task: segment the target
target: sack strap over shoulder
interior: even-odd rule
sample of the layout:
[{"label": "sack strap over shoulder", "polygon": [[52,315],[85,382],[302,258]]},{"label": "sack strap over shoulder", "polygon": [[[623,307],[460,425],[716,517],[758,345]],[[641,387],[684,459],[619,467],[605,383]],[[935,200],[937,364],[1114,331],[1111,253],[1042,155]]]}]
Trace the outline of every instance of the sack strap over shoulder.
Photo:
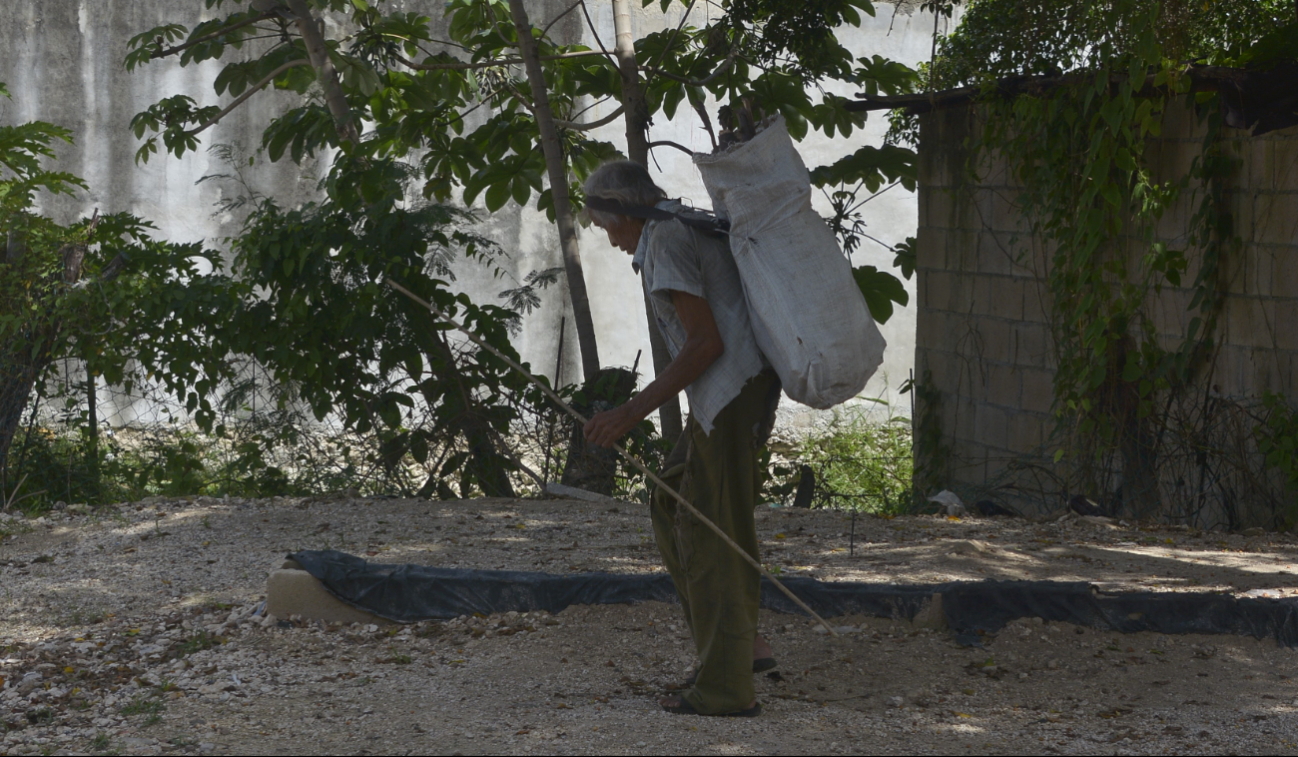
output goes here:
[{"label": "sack strap over shoulder", "polygon": [[715,236],[725,236],[729,233],[730,224],[728,220],[720,218],[706,211],[691,209],[686,212],[673,212],[646,205],[624,204],[617,200],[590,195],[586,200],[586,206],[590,209],[630,217],[652,220],[677,220],[687,226]]}]

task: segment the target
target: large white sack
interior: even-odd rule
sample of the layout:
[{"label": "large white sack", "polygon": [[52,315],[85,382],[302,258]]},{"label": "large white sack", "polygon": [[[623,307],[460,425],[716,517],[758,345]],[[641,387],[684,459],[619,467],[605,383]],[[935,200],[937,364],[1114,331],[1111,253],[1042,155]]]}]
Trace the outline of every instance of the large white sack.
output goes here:
[{"label": "large white sack", "polygon": [[718,216],[730,220],[730,246],[742,279],[757,344],[773,365],[789,398],[815,408],[828,408],[856,396],[881,364],[885,343],[852,276],[851,266],[826,222],[811,208],[809,175],[788,134],[783,117],[778,117],[753,139],[719,155],[696,154],[694,158]]}]

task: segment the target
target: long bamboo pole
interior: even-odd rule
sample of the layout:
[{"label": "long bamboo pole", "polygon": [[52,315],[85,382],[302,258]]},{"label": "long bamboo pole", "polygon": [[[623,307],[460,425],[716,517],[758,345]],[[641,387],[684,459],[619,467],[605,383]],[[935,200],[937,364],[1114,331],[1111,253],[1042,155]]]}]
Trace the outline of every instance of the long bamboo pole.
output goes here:
[{"label": "long bamboo pole", "polygon": [[[712,521],[701,513],[678,492],[620,445],[614,444],[614,449],[659,487],[687,509],[696,518],[715,533],[753,567],[799,607],[821,624],[832,637],[840,635],[828,623],[770,573],[763,565],[744,550]],[[434,305],[424,300],[394,281],[386,279],[387,285],[429,310],[434,317],[461,332],[477,345],[499,358],[539,388],[565,411],[580,423],[585,424],[588,420],[569,405],[549,387],[538,379],[519,363],[484,341],[466,327],[444,313]]]}]

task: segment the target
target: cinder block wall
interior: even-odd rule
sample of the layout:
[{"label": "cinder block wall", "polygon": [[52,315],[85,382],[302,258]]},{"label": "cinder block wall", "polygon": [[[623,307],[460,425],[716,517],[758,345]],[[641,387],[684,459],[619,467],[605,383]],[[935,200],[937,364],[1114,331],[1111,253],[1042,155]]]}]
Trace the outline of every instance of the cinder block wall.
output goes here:
[{"label": "cinder block wall", "polygon": [[[1040,240],[1031,238],[1015,202],[1023,190],[1012,183],[1001,160],[983,155],[975,183],[969,180],[966,140],[976,127],[974,110],[959,108],[930,113],[922,118],[919,175],[918,276],[916,382],[928,384],[917,395],[917,418],[928,412],[939,421],[940,439],[916,439],[917,470],[934,470],[934,486],[953,489],[967,499],[990,496],[1030,511],[1059,508],[1063,472],[1055,466],[1052,417],[1055,352],[1049,324],[1050,302],[1045,280],[1049,255]],[[1231,181],[1230,202],[1243,248],[1227,265],[1228,294],[1217,339],[1220,348],[1204,391],[1248,403],[1268,391],[1295,397],[1298,368],[1298,131],[1298,127],[1256,137],[1229,129],[1226,136],[1239,162]],[[1192,113],[1178,109],[1167,114],[1162,137],[1149,146],[1151,162],[1160,181],[1186,175],[1202,149],[1204,130]],[[1171,345],[1178,343],[1194,313],[1186,312],[1193,293],[1188,289],[1165,289],[1149,311],[1159,332]],[[1159,223],[1158,237],[1173,246],[1186,247],[1190,220],[1201,196],[1191,187]],[[1198,257],[1189,250],[1190,268],[1183,281],[1193,283]],[[925,455],[937,444],[946,451],[945,461]]]}]

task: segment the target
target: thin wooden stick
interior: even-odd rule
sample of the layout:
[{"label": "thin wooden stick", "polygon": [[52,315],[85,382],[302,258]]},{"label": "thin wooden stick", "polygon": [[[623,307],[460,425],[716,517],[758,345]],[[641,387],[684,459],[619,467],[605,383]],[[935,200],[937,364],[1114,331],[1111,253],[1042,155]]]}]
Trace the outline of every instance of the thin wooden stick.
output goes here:
[{"label": "thin wooden stick", "polygon": [[[614,443],[613,448],[659,487],[687,509],[696,518],[715,533],[753,567],[799,607],[821,624],[831,636],[838,637],[838,633],[821,617],[770,573],[762,564],[746,552],[712,521],[701,513],[677,491],[671,487],[640,461],[629,453],[620,445]],[[396,282],[386,278],[387,285],[426,308],[438,319],[464,334],[477,345],[495,355],[538,387],[572,417],[584,425],[588,420],[564,401],[549,387],[538,379],[520,364],[494,347],[486,343],[464,326]]]}]

